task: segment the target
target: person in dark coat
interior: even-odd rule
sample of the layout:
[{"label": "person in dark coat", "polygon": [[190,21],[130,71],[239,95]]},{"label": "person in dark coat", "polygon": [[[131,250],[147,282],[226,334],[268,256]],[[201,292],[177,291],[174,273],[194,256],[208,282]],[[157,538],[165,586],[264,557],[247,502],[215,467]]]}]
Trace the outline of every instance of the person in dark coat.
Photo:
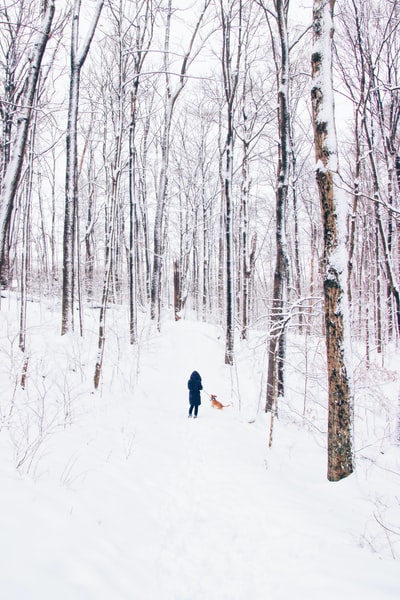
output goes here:
[{"label": "person in dark coat", "polygon": [[192,413],[194,412],[194,418],[197,418],[198,412],[198,408],[201,403],[201,399],[200,392],[203,388],[200,374],[196,371],[193,371],[188,381],[189,397],[190,408],[188,417],[192,417]]}]

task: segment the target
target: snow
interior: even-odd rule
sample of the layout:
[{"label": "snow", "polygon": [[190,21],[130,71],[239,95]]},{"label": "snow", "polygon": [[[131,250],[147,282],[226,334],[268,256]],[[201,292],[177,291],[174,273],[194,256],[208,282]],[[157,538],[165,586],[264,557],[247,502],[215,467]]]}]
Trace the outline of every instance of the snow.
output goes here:
[{"label": "snow", "polygon": [[[18,323],[15,298],[10,295],[0,306],[0,405],[1,411],[0,452],[0,561],[1,597],[8,600],[234,600],[339,599],[392,600],[400,598],[399,481],[399,451],[390,432],[378,443],[391,409],[384,406],[383,398],[397,393],[398,381],[389,368],[385,390],[383,377],[370,388],[377,413],[369,424],[368,448],[360,452],[356,474],[338,483],[327,482],[324,423],[326,408],[312,404],[312,382],[308,382],[307,421],[296,417],[303,404],[301,370],[289,372],[288,399],[274,423],[273,447],[268,448],[269,418],[263,413],[260,387],[265,349],[258,334],[237,345],[235,368],[224,366],[224,336],[218,327],[188,320],[162,322],[161,333],[143,320],[139,344],[133,348],[124,341],[128,334],[126,309],[115,307],[109,311],[104,372],[101,390],[93,394],[97,310],[85,312],[85,338],[59,336],[60,307],[30,302],[28,309],[30,356],[28,384],[24,392],[14,385],[23,362],[14,344]],[[202,374],[204,389],[198,420],[188,419],[187,379],[194,368]],[[209,392],[231,407],[218,411],[209,407]],[[360,417],[373,409],[365,394]],[[380,527],[374,515],[398,533],[394,535]],[[301,350],[289,358],[300,366],[303,357]],[[355,437],[361,446],[363,428]]]},{"label": "snow", "polygon": [[313,75],[312,87],[321,91],[323,99],[318,106],[318,111],[314,118],[319,125],[325,125],[327,133],[324,142],[324,160],[325,164],[322,169],[321,160],[317,160],[317,169],[325,170],[326,169],[337,173],[338,167],[338,159],[334,112],[334,104],[332,58],[333,54],[332,43],[332,36],[334,29],[333,17],[330,5],[330,2],[322,2],[317,13],[319,15],[314,24],[314,41],[312,53],[321,57],[318,70]]}]

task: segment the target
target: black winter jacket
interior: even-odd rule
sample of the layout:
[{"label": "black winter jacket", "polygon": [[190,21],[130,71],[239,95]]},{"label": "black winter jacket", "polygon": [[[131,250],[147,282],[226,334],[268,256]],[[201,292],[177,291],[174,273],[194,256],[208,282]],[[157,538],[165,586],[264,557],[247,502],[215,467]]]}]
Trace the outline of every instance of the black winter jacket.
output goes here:
[{"label": "black winter jacket", "polygon": [[189,397],[189,401],[191,405],[197,405],[197,406],[201,404],[200,392],[203,388],[200,374],[196,371],[193,371],[188,381]]}]

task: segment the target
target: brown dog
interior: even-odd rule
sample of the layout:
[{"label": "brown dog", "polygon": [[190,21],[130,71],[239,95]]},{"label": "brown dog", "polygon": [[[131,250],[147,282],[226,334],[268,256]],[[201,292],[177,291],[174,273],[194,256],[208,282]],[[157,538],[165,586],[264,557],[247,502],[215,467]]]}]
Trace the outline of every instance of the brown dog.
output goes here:
[{"label": "brown dog", "polygon": [[210,395],[210,398],[211,406],[220,410],[224,408],[225,407],[231,406],[231,404],[225,405],[224,405],[219,401],[216,398],[218,397],[215,395]]}]

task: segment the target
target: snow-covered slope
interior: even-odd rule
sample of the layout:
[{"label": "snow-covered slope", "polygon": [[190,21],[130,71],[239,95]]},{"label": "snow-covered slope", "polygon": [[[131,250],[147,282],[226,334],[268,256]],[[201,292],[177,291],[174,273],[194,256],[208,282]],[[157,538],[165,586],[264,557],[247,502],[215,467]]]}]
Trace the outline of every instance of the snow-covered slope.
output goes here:
[{"label": "snow-covered slope", "polygon": [[[164,324],[160,333],[144,329],[138,351],[121,349],[113,365],[109,355],[102,390],[93,395],[88,377],[94,367],[90,350],[79,355],[79,383],[67,401],[51,391],[57,388],[48,385],[45,400],[49,412],[52,402],[59,405],[50,428],[48,416],[44,420],[48,432],[17,473],[14,462],[23,442],[16,442],[16,413],[24,430],[38,409],[31,386],[29,398],[36,408],[22,412],[22,400],[18,396],[10,417],[10,399],[5,400],[7,374],[2,370],[2,427],[0,435],[0,590],[4,600],[291,600],[354,600],[397,600],[400,596],[400,563],[384,553],[374,553],[366,537],[367,524],[373,517],[371,498],[378,488],[384,494],[397,494],[399,474],[366,477],[363,471],[335,485],[326,481],[324,440],[285,418],[275,422],[273,448],[267,449],[269,422],[261,412],[255,420],[258,398],[257,367],[244,360],[233,370],[223,365],[223,344],[218,328],[184,320]],[[47,379],[58,352],[67,351],[76,358],[76,349],[57,338],[51,325],[42,320],[43,357],[48,353]],[[187,379],[194,368],[203,375],[204,390],[198,420],[188,419]],[[221,401],[234,404],[220,412],[209,406],[208,393],[216,393]]]}]

